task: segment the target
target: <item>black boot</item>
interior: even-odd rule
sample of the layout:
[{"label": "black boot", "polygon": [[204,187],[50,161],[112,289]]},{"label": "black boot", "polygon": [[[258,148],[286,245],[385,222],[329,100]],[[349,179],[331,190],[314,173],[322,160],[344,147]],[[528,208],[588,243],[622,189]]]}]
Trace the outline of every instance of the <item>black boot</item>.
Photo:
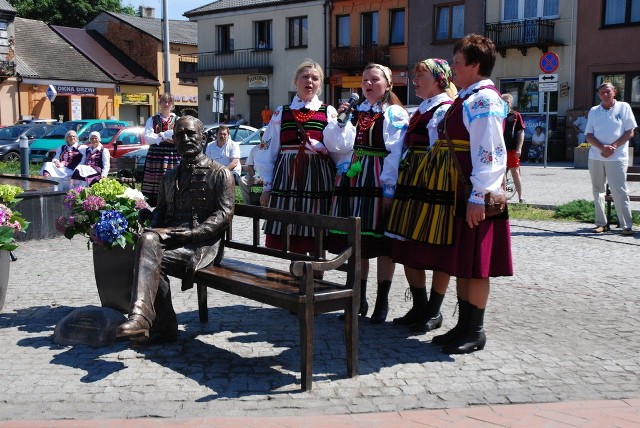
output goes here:
[{"label": "black boot", "polygon": [[445,296],[442,294],[435,292],[432,288],[425,312],[419,314],[417,322],[411,326],[410,331],[415,332],[423,332],[425,333],[441,327],[443,319],[440,309],[442,303]]},{"label": "black boot", "polygon": [[372,314],[370,322],[373,324],[383,323],[386,319],[388,312],[389,307],[388,302],[388,296],[390,289],[391,285],[391,281],[383,281],[378,283],[376,301],[373,313]]},{"label": "black boot", "polygon": [[[359,315],[363,316],[367,316],[366,315],[368,311],[368,303],[366,299],[367,280],[361,280],[360,304]],[[339,316],[339,320],[344,320],[345,318],[344,314],[340,314]]]},{"label": "black boot", "polygon": [[480,309],[473,305],[469,304],[469,315],[466,332],[459,340],[443,347],[442,352],[448,354],[465,354],[473,352],[477,350],[482,350],[486,343],[486,336],[483,327],[483,322],[485,309]]},{"label": "black boot", "polygon": [[458,298],[458,320],[456,326],[446,333],[442,335],[434,336],[432,339],[432,343],[443,345],[448,345],[458,340],[466,331],[469,314],[469,303],[466,301]]},{"label": "black boot", "polygon": [[410,290],[413,300],[413,305],[411,309],[402,317],[393,319],[393,324],[398,325],[410,325],[415,324],[418,320],[419,315],[425,311],[428,301],[426,292],[426,288],[418,288],[410,286]]}]

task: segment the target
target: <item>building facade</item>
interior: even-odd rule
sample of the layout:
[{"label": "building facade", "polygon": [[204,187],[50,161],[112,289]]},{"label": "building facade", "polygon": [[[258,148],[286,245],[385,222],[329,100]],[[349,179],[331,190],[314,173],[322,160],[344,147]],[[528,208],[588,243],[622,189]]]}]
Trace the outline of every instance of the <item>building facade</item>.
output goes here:
[{"label": "building facade", "polygon": [[360,91],[363,69],[370,63],[378,63],[389,67],[392,71],[393,91],[403,103],[408,104],[410,72],[408,64],[408,9],[407,0],[396,0],[380,2],[373,2],[366,0],[335,0],[330,2],[331,16],[328,29],[330,44],[330,73],[331,93],[328,100],[336,105],[349,98],[351,93]]},{"label": "building facade", "polygon": [[144,17],[111,12],[103,12],[84,26],[85,29],[97,32],[150,74],[161,85],[154,87],[133,87],[117,85],[114,92],[120,119],[139,123],[140,119],[155,114],[158,108],[158,96],[167,90],[167,82],[174,100],[176,113],[180,115],[188,114],[199,117],[198,87],[196,79],[181,79],[177,77],[180,65],[180,55],[197,53],[197,24],[183,20],[169,20],[169,77],[164,76],[165,60],[162,31],[162,20],[152,17],[153,13],[146,7]]},{"label": "building facade", "polygon": [[[325,1],[316,0],[297,1],[257,0],[241,2],[233,0],[221,0],[187,12],[183,14],[198,26],[198,54],[180,55],[180,71],[177,76],[182,79],[198,79],[199,102],[202,107],[200,118],[206,123],[211,123],[240,114],[253,126],[259,127],[262,122],[260,113],[266,104],[273,110],[279,105],[288,104],[295,93],[293,78],[296,67],[307,58],[313,59],[327,69]],[[214,80],[217,76],[223,85],[221,92],[214,89]]]}]

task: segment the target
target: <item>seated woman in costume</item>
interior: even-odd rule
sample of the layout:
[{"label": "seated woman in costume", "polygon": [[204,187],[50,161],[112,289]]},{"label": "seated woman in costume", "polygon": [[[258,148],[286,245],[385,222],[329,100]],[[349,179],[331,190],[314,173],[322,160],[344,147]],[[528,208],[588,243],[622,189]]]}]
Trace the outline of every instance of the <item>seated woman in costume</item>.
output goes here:
[{"label": "seated woman in costume", "polygon": [[52,161],[44,163],[42,168],[40,174],[46,177],[63,178],[70,178],[72,175],[77,165],[81,162],[82,154],[79,149],[77,132],[73,130],[69,130],[65,135],[65,141],[66,143],[57,149]]},{"label": "seated woman in costume", "polygon": [[110,168],[110,153],[101,143],[100,133],[95,131],[90,133],[89,140],[90,142],[88,147],[80,149],[83,154],[81,162],[75,169],[72,176],[73,179],[84,180],[90,185],[107,176]]}]

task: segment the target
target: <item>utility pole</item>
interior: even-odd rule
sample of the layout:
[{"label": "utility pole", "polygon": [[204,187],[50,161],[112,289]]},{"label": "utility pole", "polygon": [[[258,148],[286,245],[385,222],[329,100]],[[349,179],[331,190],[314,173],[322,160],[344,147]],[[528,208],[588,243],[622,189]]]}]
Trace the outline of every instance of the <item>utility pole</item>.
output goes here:
[{"label": "utility pole", "polygon": [[171,93],[170,76],[170,48],[169,39],[170,41],[169,33],[168,4],[168,0],[163,0],[163,39],[164,61],[164,73],[165,93]]}]

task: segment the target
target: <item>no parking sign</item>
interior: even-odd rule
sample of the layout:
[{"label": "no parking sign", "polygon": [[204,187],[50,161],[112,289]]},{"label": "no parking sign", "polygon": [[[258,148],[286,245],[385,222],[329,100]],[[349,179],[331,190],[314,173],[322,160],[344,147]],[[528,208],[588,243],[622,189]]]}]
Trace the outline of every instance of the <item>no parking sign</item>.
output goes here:
[{"label": "no parking sign", "polygon": [[539,61],[539,67],[542,72],[547,74],[554,73],[558,69],[560,62],[559,58],[557,54],[553,52],[547,52],[542,55]]}]

